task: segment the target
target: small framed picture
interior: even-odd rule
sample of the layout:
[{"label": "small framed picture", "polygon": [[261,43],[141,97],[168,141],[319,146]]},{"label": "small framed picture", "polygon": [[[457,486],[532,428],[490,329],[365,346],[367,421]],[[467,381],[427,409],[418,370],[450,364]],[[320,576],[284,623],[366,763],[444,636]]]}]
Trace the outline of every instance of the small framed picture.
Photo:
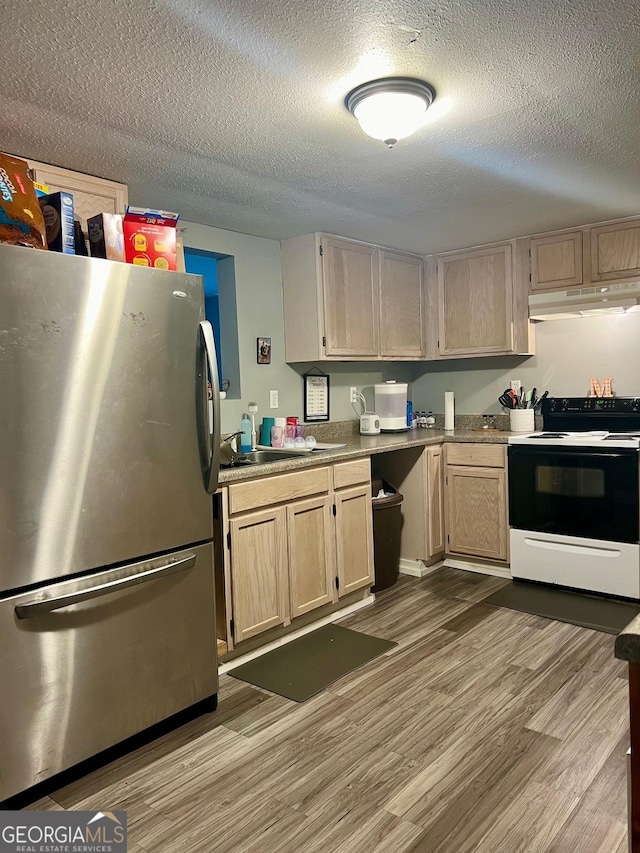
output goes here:
[{"label": "small framed picture", "polygon": [[271,364],[271,338],[263,337],[259,337],[257,340],[257,364]]}]

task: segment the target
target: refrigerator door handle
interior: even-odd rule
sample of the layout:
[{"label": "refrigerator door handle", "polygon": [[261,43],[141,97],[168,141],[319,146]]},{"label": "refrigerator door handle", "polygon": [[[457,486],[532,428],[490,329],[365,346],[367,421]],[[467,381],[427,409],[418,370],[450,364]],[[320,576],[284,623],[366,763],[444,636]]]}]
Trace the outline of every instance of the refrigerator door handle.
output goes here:
[{"label": "refrigerator door handle", "polygon": [[18,619],[25,619],[73,605],[85,601],[120,591],[124,589],[155,580],[194,567],[196,560],[196,555],[192,554],[182,559],[172,561],[162,566],[151,569],[132,576],[108,582],[54,598],[46,599],[38,599],[15,606],[15,612]]},{"label": "refrigerator door handle", "polygon": [[202,426],[204,437],[204,445],[207,449],[207,454],[203,466],[203,472],[206,492],[214,494],[218,486],[218,476],[220,461],[220,408],[219,381],[215,343],[212,327],[209,321],[205,320],[199,323],[201,339],[211,381],[213,396],[213,434],[209,435],[208,405],[202,406],[203,416]]}]

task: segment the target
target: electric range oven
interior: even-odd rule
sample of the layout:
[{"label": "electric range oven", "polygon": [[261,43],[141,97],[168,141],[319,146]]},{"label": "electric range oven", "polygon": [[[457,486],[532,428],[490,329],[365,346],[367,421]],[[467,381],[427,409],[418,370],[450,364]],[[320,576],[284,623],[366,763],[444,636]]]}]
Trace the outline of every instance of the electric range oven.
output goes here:
[{"label": "electric range oven", "polygon": [[636,599],[640,599],[640,398],[564,398],[544,400],[543,405],[543,432],[510,437],[508,451],[509,509],[511,572],[513,577]]}]

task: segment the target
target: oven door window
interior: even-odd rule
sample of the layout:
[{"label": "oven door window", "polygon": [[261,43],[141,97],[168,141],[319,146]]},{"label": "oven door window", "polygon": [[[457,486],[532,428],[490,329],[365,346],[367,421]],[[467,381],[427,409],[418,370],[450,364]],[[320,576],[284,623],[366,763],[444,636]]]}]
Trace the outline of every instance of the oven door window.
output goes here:
[{"label": "oven door window", "polygon": [[540,448],[526,445],[509,447],[509,522],[512,527],[526,530],[620,542],[639,543],[639,520],[638,455],[636,451],[622,449],[608,452],[590,448],[572,449]]}]

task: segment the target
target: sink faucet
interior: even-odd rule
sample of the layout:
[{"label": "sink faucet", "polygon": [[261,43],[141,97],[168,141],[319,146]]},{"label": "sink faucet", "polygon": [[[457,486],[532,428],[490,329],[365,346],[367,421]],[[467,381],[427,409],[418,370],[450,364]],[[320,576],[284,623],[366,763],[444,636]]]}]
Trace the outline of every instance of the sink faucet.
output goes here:
[{"label": "sink faucet", "polygon": [[236,437],[242,435],[242,431],[238,431],[227,436],[220,442],[221,456],[221,463],[227,465],[232,465],[237,455],[237,451],[236,453],[228,442],[229,442]]}]

